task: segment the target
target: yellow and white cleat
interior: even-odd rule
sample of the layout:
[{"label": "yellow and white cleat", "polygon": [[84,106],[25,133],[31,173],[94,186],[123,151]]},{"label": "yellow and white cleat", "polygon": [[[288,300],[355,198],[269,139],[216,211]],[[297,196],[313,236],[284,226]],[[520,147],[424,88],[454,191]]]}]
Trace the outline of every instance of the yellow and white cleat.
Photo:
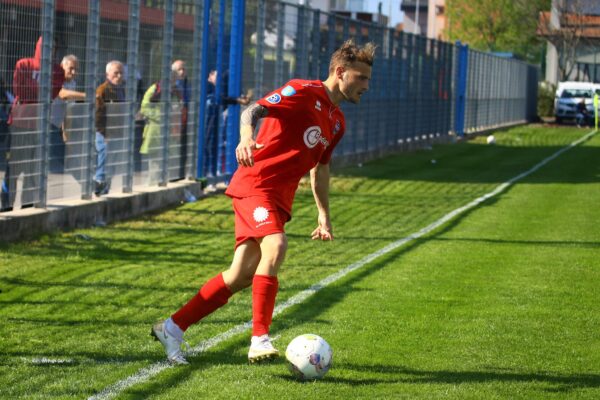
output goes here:
[{"label": "yellow and white cleat", "polygon": [[252,336],[250,348],[248,353],[248,357],[249,363],[257,363],[272,360],[278,358],[280,354],[278,350],[273,347],[271,340],[267,334],[260,336]]}]

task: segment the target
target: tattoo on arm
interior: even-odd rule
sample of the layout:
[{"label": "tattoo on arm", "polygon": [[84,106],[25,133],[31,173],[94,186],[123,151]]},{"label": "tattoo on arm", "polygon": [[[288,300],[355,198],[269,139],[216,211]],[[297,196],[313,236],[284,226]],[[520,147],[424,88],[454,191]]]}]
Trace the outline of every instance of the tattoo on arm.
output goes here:
[{"label": "tattoo on arm", "polygon": [[241,125],[251,125],[254,129],[259,119],[267,116],[268,112],[267,108],[257,103],[254,103],[247,108],[241,115],[240,119]]}]

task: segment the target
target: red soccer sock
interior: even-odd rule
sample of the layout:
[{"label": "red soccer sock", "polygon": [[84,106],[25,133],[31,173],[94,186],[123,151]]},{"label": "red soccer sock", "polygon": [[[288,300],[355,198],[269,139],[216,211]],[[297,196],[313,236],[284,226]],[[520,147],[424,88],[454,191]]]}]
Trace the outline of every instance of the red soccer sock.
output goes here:
[{"label": "red soccer sock", "polygon": [[253,325],[252,334],[254,336],[259,336],[269,333],[269,328],[272,321],[272,317],[275,304],[275,300],[278,289],[278,280],[276,276],[255,275],[253,279],[252,296]]},{"label": "red soccer sock", "polygon": [[196,295],[176,312],[171,317],[180,329],[185,332],[189,326],[197,322],[214,311],[227,303],[232,294],[231,290],[226,286],[221,273],[205,283]]}]

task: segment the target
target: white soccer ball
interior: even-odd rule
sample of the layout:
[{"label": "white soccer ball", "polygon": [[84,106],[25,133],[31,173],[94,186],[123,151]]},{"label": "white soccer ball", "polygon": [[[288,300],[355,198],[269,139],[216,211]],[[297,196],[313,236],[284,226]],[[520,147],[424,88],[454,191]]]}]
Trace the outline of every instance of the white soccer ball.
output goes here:
[{"label": "white soccer ball", "polygon": [[313,380],[322,378],[328,371],[332,364],[332,350],[328,343],[320,336],[312,334],[303,334],[293,339],[289,344],[286,350],[286,357],[290,371],[297,378],[303,380]]},{"label": "white soccer ball", "polygon": [[486,140],[487,142],[487,144],[495,144],[496,142],[496,140],[494,136],[493,135],[489,135]]}]

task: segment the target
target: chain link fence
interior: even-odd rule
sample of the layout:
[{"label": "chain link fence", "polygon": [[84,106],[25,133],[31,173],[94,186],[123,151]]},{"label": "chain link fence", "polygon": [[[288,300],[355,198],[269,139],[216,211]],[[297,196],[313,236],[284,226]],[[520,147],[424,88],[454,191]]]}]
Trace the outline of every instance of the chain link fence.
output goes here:
[{"label": "chain link fence", "polygon": [[[446,43],[275,0],[205,0],[104,0],[81,2],[54,0],[0,0],[0,152],[1,210],[5,211],[30,206],[43,207],[73,199],[89,199],[109,193],[133,192],[183,179],[207,178],[209,184],[227,180],[237,167],[233,153],[238,140],[240,108],[294,78],[326,79],[331,53],[349,37],[361,44],[371,41],[378,45],[370,90],[359,105],[343,104],[348,129],[334,156],[338,159],[377,155],[412,147],[454,134],[470,133],[535,119],[537,69],[524,63],[466,49],[463,45]],[[234,23],[241,13],[244,24]],[[458,55],[466,50],[464,60]]]}]

